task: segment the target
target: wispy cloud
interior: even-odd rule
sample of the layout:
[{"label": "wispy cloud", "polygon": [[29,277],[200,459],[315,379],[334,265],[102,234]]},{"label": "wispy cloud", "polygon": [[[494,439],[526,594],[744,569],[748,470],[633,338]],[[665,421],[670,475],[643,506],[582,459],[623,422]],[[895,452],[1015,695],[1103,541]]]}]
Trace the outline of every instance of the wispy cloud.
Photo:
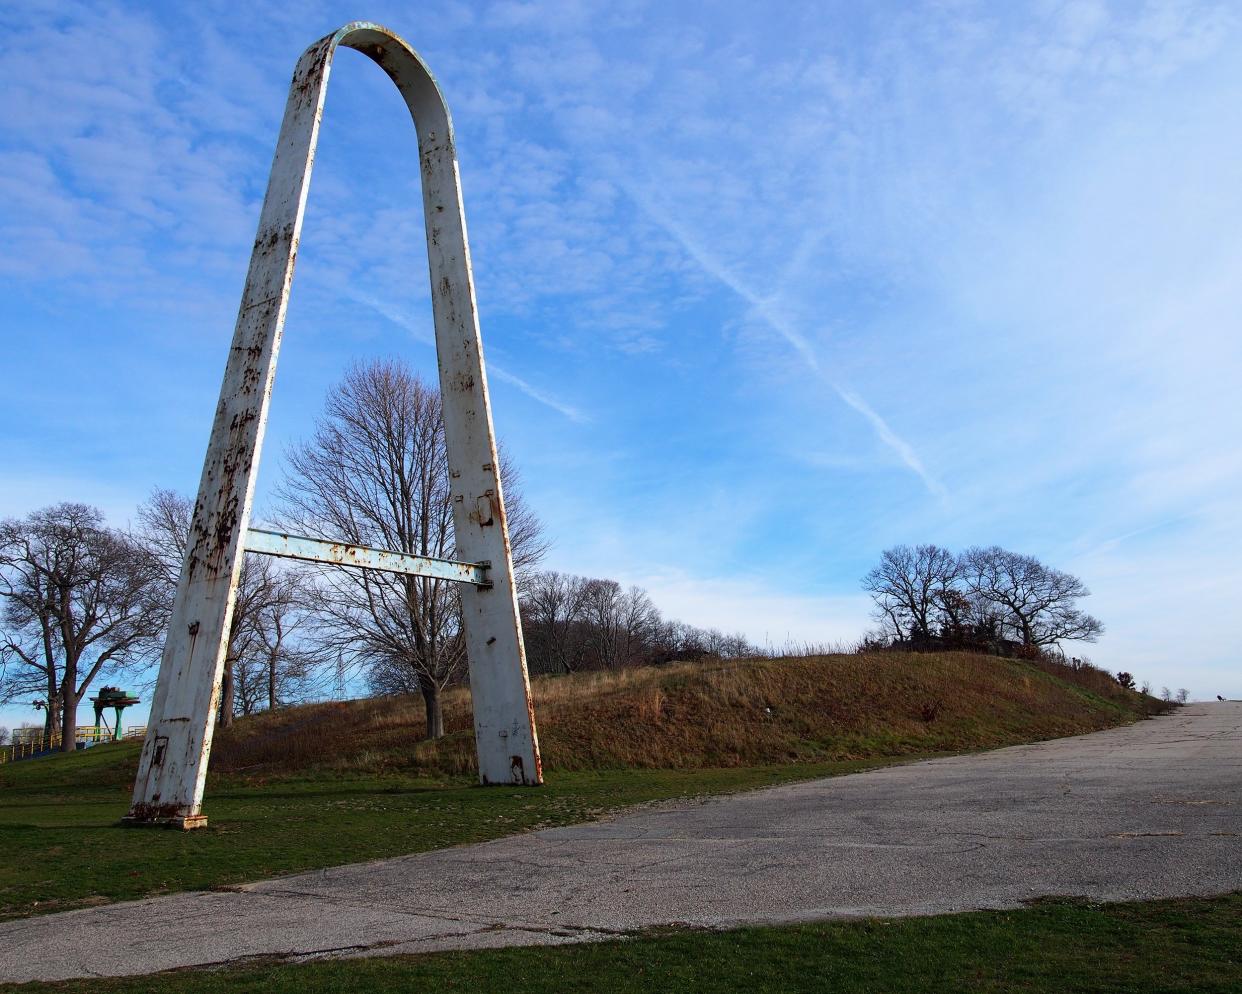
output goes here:
[{"label": "wispy cloud", "polygon": [[497,378],[515,387],[535,401],[555,411],[570,420],[579,423],[586,423],[591,419],[577,408],[563,402],[537,388],[493,361],[488,361],[487,368]]},{"label": "wispy cloud", "polygon": [[[909,443],[898,435],[881,415],[854,390],[840,384],[824,373],[814,346],[793,324],[782,311],[780,293],[765,297],[759,296],[722,262],[703,247],[701,240],[693,236],[674,219],[672,211],[656,206],[645,192],[634,186],[627,186],[627,191],[641,209],[681,244],[687,253],[704,271],[724,285],[749,305],[750,312],[759,318],[791,347],[807,369],[833,390],[842,401],[866,420],[882,443],[892,451],[904,465],[920,479],[931,494],[943,500],[948,496],[945,488],[927,468]],[[804,238],[790,268],[799,264],[809,252],[810,242]],[[783,276],[776,284],[781,287],[785,280]]]},{"label": "wispy cloud", "polygon": [[920,478],[931,493],[942,499],[947,498],[947,492],[941,483],[927,471],[922,462],[908,443],[894,432],[884,419],[860,397],[855,393],[836,384],[832,384],[834,389],[844,402],[864,417],[872,426],[879,438],[894,451],[906,466]]},{"label": "wispy cloud", "polygon": [[347,285],[336,284],[337,291],[343,296],[367,307],[394,325],[405,331],[421,345],[435,348],[435,340],[430,320],[420,322],[398,308],[374,295]]},{"label": "wispy cloud", "polygon": [[[393,324],[410,333],[420,344],[435,348],[434,334],[429,333],[430,322],[419,322],[395,307],[366,292],[351,288],[342,287],[340,293],[371,309]],[[591,419],[578,408],[558,399],[549,393],[535,386],[492,360],[487,360],[486,365],[490,374],[496,378],[515,387],[531,399],[576,423],[586,423]]]}]

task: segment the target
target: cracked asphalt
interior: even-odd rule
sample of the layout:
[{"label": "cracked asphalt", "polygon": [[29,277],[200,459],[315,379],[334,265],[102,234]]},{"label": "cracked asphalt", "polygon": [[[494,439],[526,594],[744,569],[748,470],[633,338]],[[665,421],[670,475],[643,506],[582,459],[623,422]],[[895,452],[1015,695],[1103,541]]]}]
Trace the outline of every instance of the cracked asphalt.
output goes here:
[{"label": "cracked asphalt", "polygon": [[844,917],[920,915],[973,909],[1012,908],[1039,896],[1074,895],[1105,901],[1214,894],[1242,889],[1242,703],[1193,704],[1171,715],[1105,732],[713,799],[648,808],[598,823],[542,831],[487,843],[285,877],[222,892],[190,893],[0,924],[0,982],[136,974],[265,956],[296,959],[587,941],[670,923],[709,927]]}]

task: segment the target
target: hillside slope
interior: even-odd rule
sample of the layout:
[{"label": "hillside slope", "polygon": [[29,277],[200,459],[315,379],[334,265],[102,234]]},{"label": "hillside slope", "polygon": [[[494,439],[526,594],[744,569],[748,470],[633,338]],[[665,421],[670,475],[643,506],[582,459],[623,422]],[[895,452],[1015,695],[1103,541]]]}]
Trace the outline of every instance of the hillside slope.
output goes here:
[{"label": "hillside slope", "polygon": [[[674,664],[665,667],[539,678],[533,682],[537,720],[546,771],[634,768],[682,769],[883,758],[932,752],[967,751],[1093,731],[1130,721],[1161,708],[1160,701],[1123,689],[1102,672],[960,653],[931,654],[880,653]],[[446,736],[440,743],[421,742],[425,727],[421,698],[399,697],[305,706],[243,720],[217,735],[211,773],[231,779],[321,771],[456,775],[474,772],[468,691],[459,688],[445,694]]]}]

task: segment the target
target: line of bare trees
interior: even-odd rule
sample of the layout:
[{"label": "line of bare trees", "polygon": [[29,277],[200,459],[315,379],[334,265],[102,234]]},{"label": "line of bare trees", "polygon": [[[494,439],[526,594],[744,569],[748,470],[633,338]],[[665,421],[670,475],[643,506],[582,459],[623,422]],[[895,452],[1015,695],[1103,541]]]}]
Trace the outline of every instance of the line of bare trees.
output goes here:
[{"label": "line of bare trees", "polygon": [[657,664],[675,660],[696,660],[706,658],[739,658],[760,652],[741,634],[729,635],[664,618],[644,590],[634,585],[625,590],[615,581],[551,572],[535,573],[522,585],[521,610],[530,671],[551,674]]},{"label": "line of bare trees", "polygon": [[1080,578],[1048,566],[1032,556],[1012,552],[996,546],[971,548],[959,554],[933,544],[913,546],[901,545],[883,551],[880,563],[864,576],[862,583],[875,602],[874,616],[880,626],[872,641],[888,645],[917,648],[959,648],[990,652],[1007,652],[1017,648],[1035,652],[1057,647],[1064,641],[1094,642],[1104,631],[1102,623],[1077,605],[1091,593]]}]

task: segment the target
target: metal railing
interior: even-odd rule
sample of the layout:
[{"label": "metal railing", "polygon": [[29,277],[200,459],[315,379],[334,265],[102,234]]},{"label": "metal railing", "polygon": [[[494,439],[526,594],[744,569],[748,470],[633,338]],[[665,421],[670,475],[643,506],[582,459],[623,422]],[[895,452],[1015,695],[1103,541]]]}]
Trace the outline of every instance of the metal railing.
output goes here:
[{"label": "metal railing", "polygon": [[[48,741],[42,728],[21,728],[13,730],[11,743],[0,748],[0,764],[58,751],[62,743],[62,736],[58,733],[52,735]],[[114,741],[116,737],[111,729],[105,726],[76,726],[75,741],[79,747],[86,747]],[[126,726],[120,738],[127,740],[145,737],[146,725]]]}]

